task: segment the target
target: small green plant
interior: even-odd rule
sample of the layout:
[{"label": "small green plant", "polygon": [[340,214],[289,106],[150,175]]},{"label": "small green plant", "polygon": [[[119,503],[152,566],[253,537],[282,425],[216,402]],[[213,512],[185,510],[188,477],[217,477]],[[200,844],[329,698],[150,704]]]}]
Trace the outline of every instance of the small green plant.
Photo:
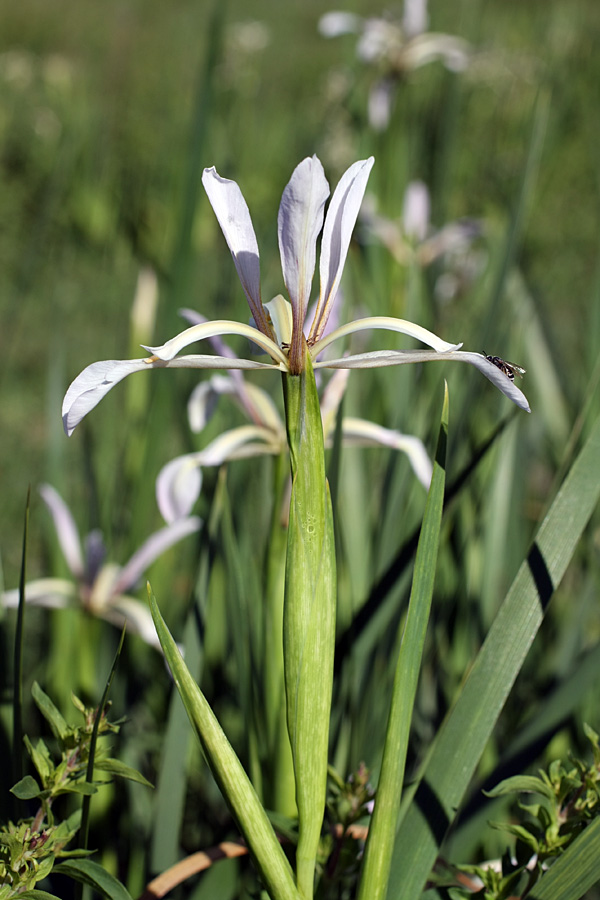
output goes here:
[{"label": "small green plant", "polygon": [[523,814],[522,822],[514,823],[490,822],[491,827],[507,832],[515,838],[514,852],[506,851],[500,861],[479,865],[460,865],[456,870],[474,878],[468,888],[452,887],[448,894],[453,898],[465,898],[476,894],[488,900],[504,900],[508,898],[525,898],[552,864],[556,861],[600,812],[600,755],[599,736],[588,726],[583,727],[591,744],[593,757],[590,763],[573,757],[568,767],[560,760],[554,760],[545,771],[540,769],[538,775],[519,775],[504,780],[486,795],[493,798],[515,794],[533,795],[535,802],[518,801],[518,808]]},{"label": "small green plant", "polygon": [[[10,791],[21,801],[38,800],[39,808],[33,817],[20,819],[0,827],[0,900],[16,896],[26,896],[41,881],[55,871],[58,859],[81,858],[77,864],[60,871],[89,883],[97,882],[100,868],[90,860],[81,861],[91,853],[86,849],[85,829],[82,825],[82,809],[77,810],[61,821],[57,819],[53,808],[56,798],[68,794],[78,794],[87,799],[97,791],[99,785],[106,782],[90,781],[93,769],[151,786],[140,773],[110,756],[109,747],[96,745],[96,737],[103,738],[118,733],[122,721],[110,722],[107,717],[109,702],[100,710],[86,707],[82,701],[73,695],[73,703],[83,718],[83,724],[70,725],[38,684],[34,682],[32,690],[33,699],[47,722],[57,743],[60,759],[56,762],[47,743],[41,737],[35,744],[25,735],[24,742],[38,778],[26,774]],[[79,847],[68,850],[64,848],[79,834]],[[100,880],[117,882],[103,870]],[[53,896],[36,890],[34,896]],[[127,895],[122,886],[118,885],[121,897]]]}]

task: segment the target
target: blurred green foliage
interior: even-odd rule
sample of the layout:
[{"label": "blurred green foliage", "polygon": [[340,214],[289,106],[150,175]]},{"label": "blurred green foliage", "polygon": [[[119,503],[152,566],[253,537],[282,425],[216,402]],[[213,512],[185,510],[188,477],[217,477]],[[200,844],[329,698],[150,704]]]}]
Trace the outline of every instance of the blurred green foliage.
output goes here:
[{"label": "blurred green foliage", "polygon": [[[600,319],[598,115],[600,8],[595,0],[431,0],[430,28],[468,39],[476,53],[469,70],[457,76],[436,63],[408,74],[398,85],[390,128],[378,133],[368,126],[365,105],[374,74],[356,60],[354,36],[325,40],[316,30],[323,3],[228,3],[107,0],[101,4],[23,1],[0,6],[0,344],[2,351],[0,422],[0,546],[7,588],[18,582],[26,485],[50,481],[75,510],[82,533],[99,526],[112,539],[111,558],[123,560],[161,523],[153,496],[155,476],[169,458],[199,446],[187,427],[184,404],[197,380],[190,371],[155,372],[136,407],[134,384],[116,389],[68,441],[61,432],[60,402],[70,380],[92,360],[134,356],[128,321],[139,271],[149,264],[159,275],[159,305],[153,342],[162,342],[181,328],[176,309],[188,305],[208,316],[247,318],[247,306],[198,177],[206,165],[238,181],[250,206],[261,252],[264,300],[282,289],[276,238],[276,212],[283,187],[302,156],[317,152],[332,184],[349,162],[372,153],[377,157],[369,188],[384,215],[400,218],[406,184],[419,177],[430,188],[434,228],[465,216],[485,223],[449,300],[438,289],[448,260],[423,268],[400,265],[363,233],[346,271],[346,316],[355,310],[413,318],[446,338],[524,364],[532,417],[512,419],[455,497],[451,487],[499,422],[509,405],[473,373],[430,367],[431,371],[374,370],[351,379],[344,410],[417,434],[433,448],[444,376],[449,380],[451,401],[449,487],[427,662],[419,687],[411,761],[419,760],[452,700],[591,417],[600,410],[597,395]],[[422,517],[423,494],[405,464],[381,450],[344,452],[338,515],[341,551],[338,667],[332,729],[332,759],[340,773],[356,769],[362,759],[377,772],[393,673],[396,627],[409,582],[410,540]],[[252,758],[247,719],[249,661],[228,629],[232,620],[255,629],[269,521],[272,471],[269,461],[249,460],[230,466],[225,479],[207,471],[199,513],[208,521],[213,495],[224,492],[232,523],[218,517],[198,576],[193,545],[172,549],[150,572],[154,591],[179,637],[194,586],[204,605],[203,687],[244,762]],[[597,728],[598,531],[596,522],[571,566],[481,765],[481,781],[510,761],[515,734],[538,753],[553,734],[548,752],[556,756],[583,737],[576,722],[584,718]],[[100,623],[32,609],[28,614],[27,673],[52,685],[49,693],[94,690],[94,675],[113,654],[115,637]],[[122,755],[153,780],[159,765],[170,691],[160,658],[135,639],[128,639],[114,701],[132,720]],[[135,895],[151,830],[153,798],[137,787],[96,809],[95,828],[106,858]],[[186,807],[176,844],[189,853],[228,835],[231,821],[191,747]],[[33,500],[30,528],[29,577],[55,572],[58,558],[41,502]],[[473,793],[471,838],[454,843],[471,863],[481,840],[480,795]],[[373,609],[346,654],[348,629],[368,597]],[[220,408],[200,440],[202,444],[231,421]],[[126,846],[111,845],[116,815],[129,824]],[[351,9],[370,16],[384,10],[360,0]],[[574,681],[585,653],[590,660],[587,678]],[[545,719],[549,721],[527,743],[527,726]],[[13,621],[5,617],[2,641],[9,648]],[[245,578],[231,581],[232,560],[243,567]],[[483,850],[491,856],[500,846],[492,834]]]}]

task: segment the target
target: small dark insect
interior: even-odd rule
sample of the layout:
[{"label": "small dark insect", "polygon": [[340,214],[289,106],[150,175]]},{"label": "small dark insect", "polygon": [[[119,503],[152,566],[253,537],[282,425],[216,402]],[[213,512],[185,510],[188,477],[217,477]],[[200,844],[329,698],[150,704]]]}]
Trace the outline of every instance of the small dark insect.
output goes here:
[{"label": "small dark insect", "polygon": [[491,356],[484,353],[483,354],[487,360],[496,366],[505,375],[512,381],[514,381],[515,374],[521,377],[527,372],[524,368],[518,365],[503,359],[497,356]]}]

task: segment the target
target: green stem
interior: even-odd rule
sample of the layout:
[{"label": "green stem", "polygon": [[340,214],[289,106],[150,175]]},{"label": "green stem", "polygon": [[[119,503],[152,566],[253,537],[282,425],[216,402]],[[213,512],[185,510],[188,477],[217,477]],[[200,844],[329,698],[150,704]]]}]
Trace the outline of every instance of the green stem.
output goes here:
[{"label": "green stem", "polygon": [[325,475],[323,436],[319,402],[310,356],[304,346],[305,364],[301,375],[283,375],[287,433],[291,456],[292,486],[288,540],[284,610],[284,656],[288,727],[293,755],[298,813],[297,882],[301,896],[307,900],[313,897],[315,868],[326,799],[329,724],[333,677],[336,593],[335,548],[331,502]]}]

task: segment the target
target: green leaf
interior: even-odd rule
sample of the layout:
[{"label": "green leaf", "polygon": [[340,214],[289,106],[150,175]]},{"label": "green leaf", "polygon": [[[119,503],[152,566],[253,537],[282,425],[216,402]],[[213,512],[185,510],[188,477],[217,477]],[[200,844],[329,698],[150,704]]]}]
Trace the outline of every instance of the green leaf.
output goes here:
[{"label": "green leaf", "polygon": [[56,896],[45,891],[39,890],[34,889],[21,894],[19,894],[19,900],[62,900],[62,898]]},{"label": "green leaf", "polygon": [[385,743],[381,773],[377,789],[374,811],[369,830],[358,900],[377,900],[384,897],[386,893],[401,798],[412,715],[433,594],[444,496],[446,453],[448,430],[448,390],[446,384],[441,422],[434,465],[416,556],[412,588],[406,620],[401,626],[402,632]]},{"label": "green leaf", "polygon": [[32,799],[41,796],[42,790],[35,779],[31,776],[27,775],[14,785],[10,790],[18,799],[23,800]]},{"label": "green leaf", "polygon": [[142,784],[151,788],[153,787],[152,783],[147,780],[142,774],[135,769],[123,763],[117,759],[109,758],[107,759],[96,759],[94,768],[131,781]]},{"label": "green leaf", "polygon": [[548,798],[550,801],[555,801],[555,794],[552,788],[538,777],[534,776],[516,776],[505,779],[489,791],[485,791],[486,796],[491,797],[496,797],[512,793],[524,792],[527,793],[536,793]]},{"label": "green leaf", "polygon": [[64,741],[72,734],[73,730],[68,724],[50,698],[42,689],[36,680],[32,686],[32,695],[34,700],[40,711],[49,724],[54,736],[60,740]]},{"label": "green leaf", "polygon": [[94,861],[87,859],[85,860],[72,860],[60,864],[53,869],[54,873],[65,875],[80,883],[88,885],[99,891],[110,900],[132,900],[131,896],[126,889],[115,877]]},{"label": "green leaf", "polygon": [[434,742],[422,773],[404,807],[395,847],[388,898],[415,898],[422,890],[445,835],[454,818],[490,735],[543,618],[544,612],[564,574],[600,495],[600,479],[596,476],[600,453],[600,418],[596,423],[542,524],[472,667],[455,705],[447,717]]},{"label": "green leaf", "polygon": [[542,877],[528,896],[529,900],[578,900],[594,885],[600,880],[600,818],[594,820],[562,855],[556,861]]},{"label": "green leaf", "polygon": [[207,701],[191,675],[161,615],[151,589],[148,584],[149,604],[162,649],[191,722],[197,734],[214,777],[223,795],[238,823],[249,849],[273,900],[299,900],[299,895],[295,885],[292,870],[250,781]]}]

